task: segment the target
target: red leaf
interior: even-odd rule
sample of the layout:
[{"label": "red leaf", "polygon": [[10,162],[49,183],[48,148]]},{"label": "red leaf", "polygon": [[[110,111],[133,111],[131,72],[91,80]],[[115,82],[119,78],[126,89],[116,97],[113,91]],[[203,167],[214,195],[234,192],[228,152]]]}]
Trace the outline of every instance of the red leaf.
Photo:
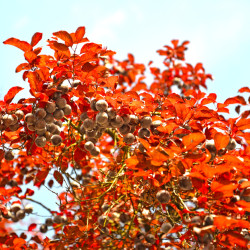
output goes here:
[{"label": "red leaf", "polygon": [[85,27],[78,27],[75,33],[76,42],[79,43],[84,36],[85,34]]},{"label": "red leaf", "polygon": [[105,83],[104,87],[109,87],[113,89],[118,81],[118,78],[120,77],[116,76],[110,76],[109,78],[105,79],[103,79],[103,83],[104,81]]},{"label": "red leaf", "polygon": [[242,220],[238,220],[226,217],[227,216],[216,216],[214,219],[214,224],[218,230],[223,230],[227,228],[231,228],[231,229],[236,227],[245,228],[250,228],[250,223],[248,221]]},{"label": "red leaf", "polygon": [[244,87],[238,90],[240,91],[237,91],[241,93],[245,92],[249,92],[250,94],[250,88],[248,87]]},{"label": "red leaf", "polygon": [[135,169],[135,167],[139,162],[136,156],[133,156],[129,158],[125,161],[127,167],[130,168]]},{"label": "red leaf", "polygon": [[240,104],[245,105],[246,103],[245,99],[241,96],[236,96],[231,98],[225,99],[227,100],[223,103],[226,105],[235,104]]},{"label": "red leaf", "polygon": [[64,41],[66,46],[72,46],[73,44],[73,40],[70,34],[66,31],[59,31],[54,33],[53,34],[53,35],[59,38]]},{"label": "red leaf", "polygon": [[21,40],[14,38],[10,38],[8,39],[2,43],[14,46],[24,51],[24,52],[32,50],[32,46],[27,42],[23,41],[19,41]]},{"label": "red leaf", "polygon": [[86,43],[86,44],[82,46],[80,53],[81,54],[87,52],[92,52],[99,53],[101,51],[102,47],[102,45],[100,44],[90,43]]},{"label": "red leaf", "polygon": [[26,244],[26,241],[24,239],[20,238],[15,238],[13,241],[13,245],[15,248],[16,250],[18,246],[18,249],[20,247],[25,244]]},{"label": "red leaf", "polygon": [[15,71],[17,73],[21,71],[26,69],[30,69],[30,65],[27,63],[23,63],[18,66],[17,67]]},{"label": "red leaf", "polygon": [[24,53],[24,56],[26,60],[30,63],[32,63],[33,60],[37,58],[37,55],[32,51],[28,51]]},{"label": "red leaf", "polygon": [[243,130],[250,129],[250,119],[243,119],[239,120],[236,124],[236,126],[237,126],[239,130]]},{"label": "red leaf", "polygon": [[34,194],[34,190],[32,190],[28,188],[27,187],[27,191],[26,189],[25,195],[32,196]]},{"label": "red leaf", "polygon": [[68,46],[67,46],[64,44],[56,42],[53,43],[54,48],[60,51],[65,52],[69,51]]},{"label": "red leaf", "polygon": [[56,170],[53,175],[57,182],[62,186],[63,181],[63,177],[61,173],[60,172]]},{"label": "red leaf", "polygon": [[33,223],[29,225],[28,230],[30,232],[34,230],[36,228],[37,224]]},{"label": "red leaf", "polygon": [[192,133],[188,135],[183,137],[182,140],[183,143],[185,147],[185,150],[189,150],[195,147],[206,139],[205,135],[203,133],[199,132],[195,133]]},{"label": "red leaf", "polygon": [[46,170],[39,170],[37,174],[36,175],[34,183],[34,186],[38,186],[39,187],[41,183],[45,180],[49,172],[49,169],[44,169]]},{"label": "red leaf", "polygon": [[31,46],[34,47],[42,38],[42,33],[36,32],[32,37],[31,42]]},{"label": "red leaf", "polygon": [[30,84],[30,87],[31,91],[36,92],[41,92],[42,90],[42,83],[40,78],[37,72],[33,72],[31,71],[27,73],[27,77]]},{"label": "red leaf", "polygon": [[11,87],[13,88],[9,89],[8,93],[4,96],[4,100],[6,104],[10,104],[13,99],[16,95],[16,94],[22,90],[23,90],[23,88],[18,86],[14,87]]},{"label": "red leaf", "polygon": [[225,135],[219,132],[215,134],[214,139],[216,149],[219,150],[226,147],[228,145],[230,138],[228,135]]}]

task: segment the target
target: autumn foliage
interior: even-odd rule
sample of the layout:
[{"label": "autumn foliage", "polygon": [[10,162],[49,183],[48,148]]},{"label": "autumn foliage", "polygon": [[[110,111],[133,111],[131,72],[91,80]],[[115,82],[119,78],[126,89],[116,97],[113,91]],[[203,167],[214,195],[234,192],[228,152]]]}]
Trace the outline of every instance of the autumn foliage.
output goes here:
[{"label": "autumn foliage", "polygon": [[[88,40],[85,36],[85,27],[79,27],[74,34],[63,31],[55,32],[47,42],[53,53],[46,55],[41,53],[43,48],[36,46],[42,38],[42,33],[34,33],[30,43],[13,38],[8,39],[3,43],[19,48],[24,54],[25,61],[16,67],[16,72],[22,72],[23,80],[29,83],[30,96],[13,103],[14,96],[24,88],[12,87],[0,102],[0,165],[0,249],[161,249],[227,249],[248,249],[250,221],[250,132],[249,87],[240,88],[238,95],[228,98],[222,103],[217,102],[217,94],[204,92],[211,75],[206,73],[202,64],[191,65],[184,60],[188,42],[171,41],[171,45],[157,51],[164,60],[160,69],[151,62],[147,65],[137,63],[131,53],[125,61],[116,60],[114,52]],[[44,185],[57,195],[59,207],[53,212],[44,201],[33,200],[34,190],[26,185],[39,187]],[[42,222],[35,217],[38,212],[31,207],[34,202],[46,208],[52,214]],[[28,215],[33,223],[22,225],[23,232],[15,232],[15,225]],[[147,80],[149,73],[154,77],[152,83]],[[62,188],[57,191],[58,184]],[[53,238],[48,232],[53,232]]]}]

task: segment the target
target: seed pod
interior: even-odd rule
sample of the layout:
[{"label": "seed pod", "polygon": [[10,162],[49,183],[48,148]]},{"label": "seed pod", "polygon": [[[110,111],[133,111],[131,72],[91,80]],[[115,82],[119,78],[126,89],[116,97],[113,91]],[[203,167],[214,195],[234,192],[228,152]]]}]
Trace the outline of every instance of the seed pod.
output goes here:
[{"label": "seed pod", "polygon": [[53,114],[47,114],[44,119],[47,124],[52,123],[55,121],[54,118]]},{"label": "seed pod", "polygon": [[127,134],[123,137],[123,141],[127,144],[129,144],[129,145],[135,142],[135,136],[133,134],[129,133]]},{"label": "seed pod", "polygon": [[92,101],[91,99],[90,106],[93,111],[97,111],[96,106],[96,101],[97,103],[96,99],[93,99]]},{"label": "seed pod", "polygon": [[43,130],[36,130],[37,135],[42,136],[46,133],[46,129],[41,129]]},{"label": "seed pod", "polygon": [[37,119],[43,119],[46,115],[47,114],[45,110],[42,108],[37,108],[35,112],[35,115]]},{"label": "seed pod", "polygon": [[109,208],[110,206],[106,203],[104,203],[101,208],[102,212],[106,212]]},{"label": "seed pod", "polygon": [[47,225],[43,225],[45,224],[41,225],[40,230],[41,233],[46,233],[48,230]]},{"label": "seed pod", "polygon": [[53,134],[56,130],[57,130],[58,126],[52,123],[53,124],[47,124],[46,128],[47,130],[48,131]]},{"label": "seed pod", "polygon": [[111,107],[107,109],[107,113],[110,120],[115,118],[116,116],[116,111],[112,108]]},{"label": "seed pod", "polygon": [[53,95],[53,99],[56,100],[60,98],[61,98],[62,95],[61,92],[55,92]]},{"label": "seed pod", "polygon": [[60,128],[61,126],[62,128],[62,124],[63,124],[61,120],[57,120],[53,123],[56,125]]},{"label": "seed pod", "polygon": [[29,204],[27,204],[24,209],[26,213],[31,214],[33,211],[33,206]]},{"label": "seed pod", "polygon": [[71,114],[72,110],[71,106],[69,104],[65,104],[67,105],[63,108],[64,114],[66,116],[67,116]]},{"label": "seed pod", "polygon": [[171,197],[169,192],[165,190],[161,190],[157,192],[156,197],[160,203],[167,203],[169,202]]},{"label": "seed pod", "polygon": [[87,112],[83,112],[80,116],[80,120],[83,121],[88,118]]},{"label": "seed pod", "polygon": [[56,216],[55,215],[53,219],[54,223],[60,224],[61,222],[62,224],[62,220],[61,216],[57,215]]},{"label": "seed pod", "polygon": [[100,151],[101,150],[97,147],[94,147],[94,149],[90,151],[90,153],[92,156],[97,157],[99,155]]},{"label": "seed pod", "polygon": [[46,131],[44,137],[45,135],[46,140],[49,141],[51,140],[52,135],[53,134],[48,131]]},{"label": "seed pod", "polygon": [[22,175],[26,175],[28,172],[28,168],[24,167],[25,168],[21,168],[20,171]]},{"label": "seed pod", "polygon": [[11,205],[10,210],[11,212],[15,213],[21,209],[21,205],[19,203],[15,203]]},{"label": "seed pod", "polygon": [[89,141],[84,144],[84,148],[88,151],[90,151],[94,150],[95,146],[94,146],[93,142]]},{"label": "seed pod", "polygon": [[117,115],[116,116],[116,117],[110,121],[110,123],[112,126],[112,127],[116,128],[120,128],[124,123],[124,122],[121,116]]},{"label": "seed pod", "polygon": [[10,180],[8,184],[9,185],[12,187],[14,187],[18,186],[18,184],[16,180]]},{"label": "seed pod", "polygon": [[94,121],[92,119],[88,118],[83,121],[83,126],[85,129],[86,130],[92,130],[94,127]]},{"label": "seed pod", "polygon": [[214,220],[213,216],[214,217],[213,215],[207,215],[204,219],[204,223],[203,221],[204,225],[205,226],[213,225]]},{"label": "seed pod", "polygon": [[108,114],[105,112],[99,112],[96,116],[96,122],[102,124],[109,122],[108,121]]},{"label": "seed pod", "polygon": [[140,130],[139,128],[138,135],[141,139],[142,138],[149,137],[150,135],[150,131],[146,128],[141,128]]},{"label": "seed pod", "polygon": [[46,138],[43,136],[39,136],[35,139],[35,143],[37,147],[44,147],[46,144]]},{"label": "seed pod", "polygon": [[95,137],[96,133],[96,130],[88,130],[87,132],[86,130],[86,135],[89,137]]},{"label": "seed pod", "polygon": [[45,110],[49,113],[54,113],[56,109],[56,104],[53,102],[48,102],[46,105]]},{"label": "seed pod", "polygon": [[191,218],[191,223],[197,225],[201,225],[201,221],[202,223],[201,218],[200,216],[195,216]]},{"label": "seed pod", "polygon": [[18,120],[21,120],[24,116],[24,112],[21,110],[17,110],[15,113],[16,117],[17,115]]},{"label": "seed pod", "polygon": [[58,100],[57,98],[55,102],[57,106],[59,109],[62,109],[66,106],[67,102],[65,98],[58,98]]},{"label": "seed pod", "polygon": [[10,161],[14,159],[14,155],[12,151],[6,151],[4,157],[7,161]]},{"label": "seed pod", "polygon": [[61,83],[63,84],[58,85],[57,89],[62,91],[63,93],[64,94],[68,92],[69,90],[69,86],[65,83]]},{"label": "seed pod", "polygon": [[79,130],[82,135],[85,134],[86,131],[85,130],[84,126],[82,124],[79,129]]},{"label": "seed pod", "polygon": [[46,123],[44,119],[40,119],[36,121],[35,125],[35,129],[38,130],[42,130],[46,128]]},{"label": "seed pod", "polygon": [[53,114],[54,118],[58,120],[62,119],[64,117],[64,113],[62,109],[56,109],[56,110]]},{"label": "seed pod", "polygon": [[96,109],[101,112],[102,112],[106,111],[108,107],[108,103],[104,100],[98,100],[95,105]]},{"label": "seed pod", "polygon": [[52,218],[48,218],[45,220],[45,224],[48,226],[52,226],[53,225],[53,221]]},{"label": "seed pod", "polygon": [[152,118],[150,116],[147,116],[143,117],[140,121],[141,127],[144,128],[149,128],[151,126],[152,122]]},{"label": "seed pod", "polygon": [[187,191],[192,189],[192,183],[189,177],[187,176],[181,176],[179,179],[179,185],[182,190],[186,190]]},{"label": "seed pod", "polygon": [[160,230],[162,233],[167,233],[172,229],[172,225],[170,223],[166,222],[162,224]]},{"label": "seed pod", "polygon": [[6,114],[2,117],[3,122],[6,127],[9,127],[14,121],[14,119],[12,115]]},{"label": "seed pod", "polygon": [[97,221],[100,226],[104,226],[108,224],[108,220],[109,221],[107,216],[103,215],[99,216]]},{"label": "seed pod", "polygon": [[132,133],[133,134],[136,130],[136,126],[130,126],[130,133]]},{"label": "seed pod", "polygon": [[146,241],[151,244],[154,244],[156,240],[154,235],[150,234],[147,234],[145,238]]},{"label": "seed pod", "polygon": [[18,222],[18,219],[15,214],[11,214],[10,217],[13,222]]},{"label": "seed pod", "polygon": [[130,126],[127,124],[122,125],[119,129],[119,132],[123,135],[125,135],[130,132]]},{"label": "seed pod", "polygon": [[36,118],[35,117],[32,113],[27,113],[29,114],[26,114],[25,118],[25,122],[29,125],[30,124],[34,124],[36,122]]},{"label": "seed pod", "polygon": [[236,143],[235,139],[233,139],[231,138],[227,146],[226,145],[226,149],[230,150],[234,150],[236,147]]},{"label": "seed pod", "polygon": [[16,124],[8,126],[10,127],[8,128],[12,131],[17,131],[20,126],[17,122]]},{"label": "seed pod", "polygon": [[250,187],[247,187],[241,192],[240,197],[241,199],[247,202],[250,202]]},{"label": "seed pod", "polygon": [[54,146],[58,146],[62,143],[62,139],[60,135],[54,135],[51,137],[51,141]]},{"label": "seed pod", "polygon": [[138,117],[134,115],[130,115],[130,120],[129,124],[133,126],[135,126],[139,124],[139,118]]},{"label": "seed pod", "polygon": [[10,125],[10,126],[13,125],[17,124],[18,122],[18,117],[14,114],[12,114],[12,117],[13,119]]},{"label": "seed pod", "polygon": [[124,124],[129,124],[130,120],[130,115],[128,114],[123,115],[122,117]]},{"label": "seed pod", "polygon": [[130,217],[129,214],[123,213],[121,213],[119,217],[119,218],[122,223],[126,223],[126,222],[130,221]]},{"label": "seed pod", "polygon": [[142,143],[139,143],[138,148],[139,149],[141,153],[145,153],[146,151],[146,150]]},{"label": "seed pod", "polygon": [[25,212],[22,208],[21,210],[17,211],[16,216],[18,219],[19,220],[23,219],[25,216]]},{"label": "seed pod", "polygon": [[157,130],[157,126],[158,127],[163,123],[159,120],[154,120],[156,121],[153,121],[150,127],[150,129],[152,133],[157,135],[157,134],[161,133]]}]

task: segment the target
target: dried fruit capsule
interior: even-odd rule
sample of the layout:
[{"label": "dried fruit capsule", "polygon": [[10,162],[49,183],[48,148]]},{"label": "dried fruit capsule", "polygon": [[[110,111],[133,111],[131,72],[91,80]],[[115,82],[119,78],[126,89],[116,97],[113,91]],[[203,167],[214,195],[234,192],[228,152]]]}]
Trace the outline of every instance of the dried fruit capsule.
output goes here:
[{"label": "dried fruit capsule", "polygon": [[149,128],[151,126],[152,122],[152,118],[150,116],[147,116],[143,117],[140,121],[141,127],[144,128]]},{"label": "dried fruit capsule", "polygon": [[122,125],[119,129],[119,132],[123,135],[125,135],[130,132],[130,126],[127,124]]},{"label": "dried fruit capsule", "polygon": [[46,144],[46,138],[43,136],[39,136],[35,139],[35,143],[37,147],[44,147]]},{"label": "dried fruit capsule", "polygon": [[116,117],[110,121],[110,123],[112,126],[112,127],[116,128],[120,128],[124,123],[124,122],[121,116],[117,115],[116,116]]},{"label": "dried fruit capsule", "polygon": [[45,224],[41,225],[40,230],[41,233],[46,233],[48,230],[47,225],[43,225]]},{"label": "dried fruit capsule", "polygon": [[123,115],[122,117],[124,124],[129,124],[130,120],[130,115],[128,114]]},{"label": "dried fruit capsule", "polygon": [[234,150],[236,147],[236,143],[235,139],[233,139],[231,138],[227,146],[226,145],[226,149],[230,150]]},{"label": "dried fruit capsule", "polygon": [[27,113],[29,114],[26,114],[25,118],[25,122],[29,125],[30,124],[34,124],[36,122],[36,118],[35,117],[32,113]]},{"label": "dried fruit capsule", "polygon": [[12,115],[6,114],[2,117],[3,122],[6,127],[9,127],[14,121],[14,119]]},{"label": "dried fruit capsule", "polygon": [[89,137],[95,137],[96,133],[96,130],[88,130],[87,132],[86,130],[86,135]]},{"label": "dried fruit capsule", "polygon": [[107,109],[107,112],[109,119],[114,119],[116,116],[116,111],[112,108],[111,107]]},{"label": "dried fruit capsule", "polygon": [[85,130],[84,126],[82,124],[79,129],[79,131],[81,134],[85,134],[86,131]]},{"label": "dried fruit capsule", "polygon": [[62,128],[62,121],[61,120],[57,120],[53,123],[56,125],[60,128],[61,126]]},{"label": "dried fruit capsule", "polygon": [[191,218],[191,223],[197,225],[201,225],[201,221],[202,223],[201,218],[200,216],[195,216]]},{"label": "dried fruit capsule", "polygon": [[42,130],[46,128],[46,121],[44,119],[40,119],[36,121],[35,125],[35,129],[38,130]]},{"label": "dried fruit capsule", "polygon": [[16,216],[18,219],[19,220],[23,219],[25,216],[25,211],[22,209],[16,212]]},{"label": "dried fruit capsule", "polygon": [[57,146],[61,144],[62,143],[62,139],[60,135],[54,135],[51,137],[51,141],[54,146]]},{"label": "dried fruit capsule", "polygon": [[37,135],[42,136],[46,133],[46,128],[41,130],[36,130]]},{"label": "dried fruit capsule", "polygon": [[87,112],[83,112],[80,116],[80,120],[83,121],[88,118]]},{"label": "dried fruit capsule", "polygon": [[87,130],[92,130],[94,127],[94,121],[91,119],[88,118],[84,120],[83,123],[83,127]]},{"label": "dried fruit capsule", "polygon": [[90,154],[95,157],[97,157],[99,155],[100,151],[100,149],[96,147],[94,147],[94,149],[90,151]]},{"label": "dried fruit capsule", "polygon": [[72,110],[71,106],[69,104],[65,104],[67,105],[63,108],[64,114],[66,116],[67,116],[71,114]]},{"label": "dried fruit capsule", "polygon": [[138,135],[141,139],[142,138],[149,137],[150,135],[150,131],[146,128],[141,128],[140,130],[139,128]]},{"label": "dried fruit capsule", "polygon": [[169,202],[171,197],[169,192],[165,190],[161,190],[157,192],[156,197],[160,203],[167,203]]},{"label": "dried fruit capsule", "polygon": [[62,109],[56,109],[54,113],[53,114],[54,118],[59,120],[63,118],[64,117],[64,113]]},{"label": "dried fruit capsule", "polygon": [[240,197],[241,199],[247,202],[250,202],[250,187],[247,187],[241,192]]},{"label": "dried fruit capsule", "polygon": [[99,225],[104,226],[108,224],[108,217],[106,216],[103,215],[99,216],[97,221]]},{"label": "dried fruit capsule", "polygon": [[19,203],[15,203],[11,205],[10,210],[11,212],[15,213],[21,209],[21,205]]},{"label": "dried fruit capsule", "polygon": [[56,216],[55,215],[53,219],[54,223],[60,224],[61,222],[62,224],[62,220],[61,216],[57,215]]},{"label": "dried fruit capsule", "polygon": [[121,213],[119,217],[119,218],[122,223],[126,223],[126,222],[130,221],[130,217],[129,214],[125,213]]},{"label": "dried fruit capsule", "polygon": [[57,89],[62,91],[64,94],[68,92],[69,90],[69,86],[65,83],[61,83],[63,84],[58,85]]},{"label": "dried fruit capsule", "polygon": [[130,115],[130,120],[129,124],[133,126],[135,126],[139,124],[139,118],[138,117],[134,115]]},{"label": "dried fruit capsule", "polygon": [[56,109],[56,104],[53,102],[48,102],[45,107],[45,110],[49,113],[54,113],[54,112]]},{"label": "dried fruit capsule", "polygon": [[24,116],[24,112],[21,110],[17,110],[15,113],[16,117],[17,115],[18,120],[21,120]]},{"label": "dried fruit capsule", "polygon": [[84,148],[88,151],[90,151],[94,149],[95,148],[94,144],[90,141],[89,141],[84,144]]},{"label": "dried fruit capsule", "polygon": [[96,109],[101,112],[102,112],[106,111],[108,107],[108,103],[104,100],[98,100],[95,105]]},{"label": "dried fruit capsule", "polygon": [[42,108],[37,108],[35,112],[35,115],[37,119],[43,119],[46,115],[47,114],[45,110]]},{"label": "dried fruit capsule", "polygon": [[57,98],[59,99],[55,99],[57,100],[55,101],[58,108],[61,109],[62,109],[66,106],[67,102],[65,98]]},{"label": "dried fruit capsule", "polygon": [[166,222],[162,224],[160,230],[162,233],[167,233],[172,229],[172,225],[170,223]]},{"label": "dried fruit capsule", "polygon": [[45,224],[48,226],[52,226],[53,225],[53,221],[52,218],[48,218],[45,220]]},{"label": "dried fruit capsule", "polygon": [[192,188],[192,183],[189,177],[187,176],[181,176],[179,179],[179,185],[182,190],[191,190]]},{"label": "dried fruit capsule", "polygon": [[47,124],[52,123],[55,121],[54,118],[55,117],[51,114],[47,114],[44,119]]},{"label": "dried fruit capsule", "polygon": [[159,134],[159,130],[158,132],[157,127],[158,127],[163,123],[159,120],[154,120],[156,121],[153,121],[150,127],[150,131],[151,130],[153,134]]},{"label": "dried fruit capsule", "polygon": [[126,144],[130,144],[129,145],[135,142],[135,136],[131,133],[126,134],[123,138],[123,140]]},{"label": "dried fruit capsule", "polygon": [[14,159],[14,155],[12,151],[6,151],[4,157],[7,161],[10,161]]},{"label": "dried fruit capsule", "polygon": [[213,225],[214,219],[212,215],[207,215],[204,219],[204,226],[206,226]]},{"label": "dried fruit capsule", "polygon": [[26,213],[31,214],[33,211],[33,206],[29,204],[27,204],[24,209]]},{"label": "dried fruit capsule", "polygon": [[99,112],[96,116],[96,122],[102,124],[109,122],[108,121],[108,114],[105,112]]},{"label": "dried fruit capsule", "polygon": [[110,207],[107,203],[104,203],[101,208],[102,212],[106,212]]},{"label": "dried fruit capsule", "polygon": [[141,153],[145,153],[146,152],[146,148],[144,147],[142,143],[139,143],[138,148],[139,149]]},{"label": "dried fruit capsule", "polygon": [[8,128],[12,131],[14,131],[19,130],[17,129],[21,126],[17,123],[13,125],[8,126],[10,127]]},{"label": "dried fruit capsule", "polygon": [[92,101],[91,99],[90,106],[93,111],[97,111],[96,106],[96,101],[97,103],[96,99],[93,99]]},{"label": "dried fruit capsule", "polygon": [[48,129],[46,130],[53,134],[56,130],[57,130],[58,126],[52,123],[53,124],[47,124],[46,128]]}]

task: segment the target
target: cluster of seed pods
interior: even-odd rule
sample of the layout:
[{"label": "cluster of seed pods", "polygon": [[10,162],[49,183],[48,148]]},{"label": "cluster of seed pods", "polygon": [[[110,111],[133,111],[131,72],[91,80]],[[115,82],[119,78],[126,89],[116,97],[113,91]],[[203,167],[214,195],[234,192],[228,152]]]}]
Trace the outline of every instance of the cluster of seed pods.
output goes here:
[{"label": "cluster of seed pods", "polygon": [[53,224],[67,224],[67,222],[68,222],[66,217],[64,216],[56,215],[52,218],[48,218],[44,221],[46,222],[40,226],[40,232],[42,233],[46,233],[48,231],[48,227],[53,226]]}]

